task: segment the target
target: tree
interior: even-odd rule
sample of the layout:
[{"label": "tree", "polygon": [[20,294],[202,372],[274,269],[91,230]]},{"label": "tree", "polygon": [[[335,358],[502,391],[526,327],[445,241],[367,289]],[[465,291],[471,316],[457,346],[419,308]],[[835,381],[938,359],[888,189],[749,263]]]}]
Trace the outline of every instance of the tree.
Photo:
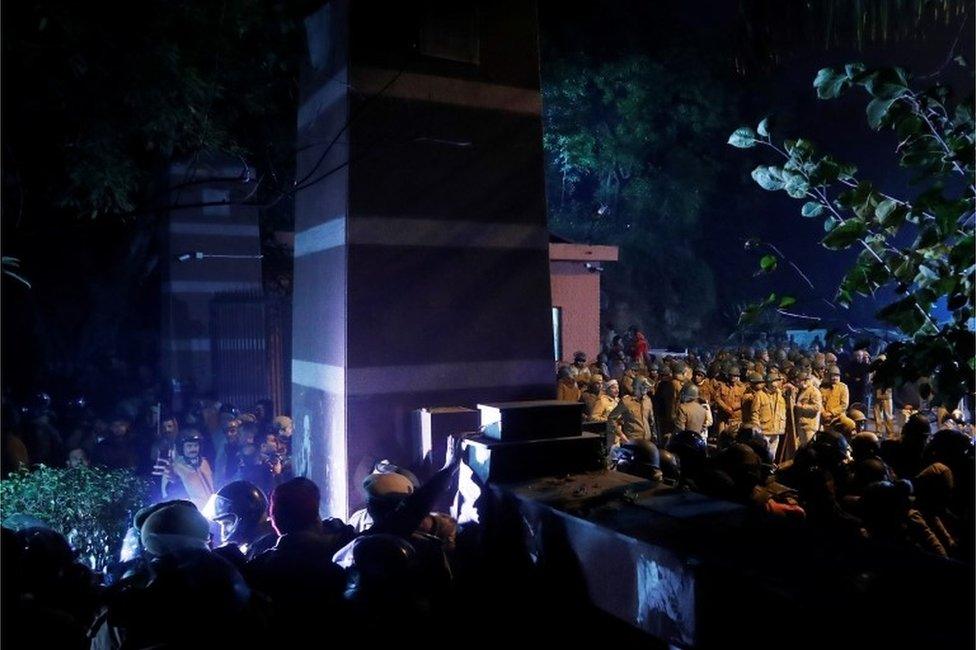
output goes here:
[{"label": "tree", "polygon": [[[60,366],[72,380],[83,365],[115,355],[130,357],[141,328],[157,326],[151,315],[158,303],[148,290],[158,261],[154,229],[170,198],[161,182],[170,163],[228,156],[241,160],[240,177],[250,179],[247,201],[263,207],[262,220],[290,221],[298,67],[303,49],[301,19],[313,3],[300,0],[223,0],[216,2],[153,0],[137,3],[31,0],[3,5],[4,146],[3,151],[3,257],[21,260],[21,269],[4,262],[6,323],[5,348],[18,363],[7,375],[23,382],[25,374]],[[195,178],[186,189],[191,191],[206,178]],[[33,287],[26,291],[17,276],[25,278]]]},{"label": "tree", "polygon": [[695,252],[695,240],[701,236],[701,217],[708,209],[719,168],[708,142],[723,129],[731,96],[722,83],[677,51],[652,57],[642,54],[625,54],[599,63],[578,55],[560,58],[549,65],[543,90],[550,225],[555,232],[579,241],[620,245],[621,262],[607,268],[605,289],[616,311],[614,318],[642,324],[657,343],[687,344],[700,339],[714,311],[715,291],[711,266]]},{"label": "tree", "polygon": [[211,3],[151,0],[137,5],[103,2],[79,4],[40,0],[4,6],[5,141],[3,155],[8,218],[14,214],[17,225],[36,228],[60,217],[122,216],[159,206],[156,176],[171,161],[216,153],[241,157],[273,186],[277,163],[292,161],[294,120],[281,120],[292,112],[297,98],[297,72],[301,43],[299,3],[228,0]]},{"label": "tree", "polygon": [[[842,307],[849,307],[854,295],[875,296],[882,287],[893,286],[898,298],[877,311],[877,317],[900,330],[906,339],[887,346],[887,360],[877,365],[876,381],[887,386],[931,376],[939,392],[950,402],[974,391],[976,348],[971,327],[976,270],[973,211],[976,203],[973,97],[954,103],[947,88],[939,84],[921,91],[912,87],[910,74],[902,68],[868,69],[857,63],[820,70],[813,83],[820,99],[833,99],[853,88],[861,88],[871,97],[866,109],[867,122],[873,130],[892,129],[900,138],[896,153],[901,166],[914,170],[919,191],[913,198],[897,197],[881,192],[868,180],[858,177],[858,169],[819,152],[811,141],[800,139],[774,143],[769,119],[762,120],[756,128],[740,127],[729,137],[729,144],[739,148],[765,147],[779,158],[779,164],[756,166],[751,175],[764,190],[786,192],[790,197],[804,201],[800,211],[802,218],[823,218],[826,234],[820,243],[830,250],[862,249],[841,283],[834,300]],[[941,324],[932,316],[933,308],[943,303],[952,315],[949,321]],[[753,314],[776,303],[768,299],[746,309]]]}]

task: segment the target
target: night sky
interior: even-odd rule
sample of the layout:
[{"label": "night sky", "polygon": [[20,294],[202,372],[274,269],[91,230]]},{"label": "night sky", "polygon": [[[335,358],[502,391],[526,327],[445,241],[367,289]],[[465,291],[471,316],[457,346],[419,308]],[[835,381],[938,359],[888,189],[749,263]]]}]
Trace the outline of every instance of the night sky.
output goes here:
[{"label": "night sky", "polygon": [[[540,16],[543,45],[543,84],[547,81],[546,56],[580,50],[599,60],[634,51],[654,55],[662,41],[679,42],[717,76],[744,89],[744,96],[737,106],[738,117],[728,123],[727,133],[742,125],[754,126],[766,114],[774,120],[774,139],[804,137],[812,140],[820,149],[857,166],[863,177],[890,194],[909,198],[920,190],[910,185],[910,175],[898,167],[893,151],[897,141],[893,132],[872,132],[865,120],[866,93],[853,91],[836,100],[818,100],[811,82],[820,68],[858,61],[871,66],[903,66],[919,78],[943,67],[952,44],[961,34],[954,52],[974,61],[972,14],[967,15],[967,24],[923,21],[915,38],[881,44],[865,43],[861,50],[850,35],[839,37],[847,43],[824,49],[823,44],[799,41],[776,64],[741,75],[734,70],[733,61],[742,53],[740,3],[728,0],[692,2],[670,1],[597,3],[569,12],[561,2],[541,2]],[[838,316],[783,266],[773,275],[753,278],[759,254],[746,252],[741,244],[752,235],[774,244],[809,276],[821,297],[832,298],[844,272],[858,251],[832,252],[818,244],[823,234],[822,220],[799,217],[800,201],[759,188],[747,175],[757,163],[776,164],[766,151],[733,149],[723,139],[714,145],[724,167],[719,199],[701,220],[702,238],[697,244],[715,274],[719,307],[765,296],[771,291],[796,295],[798,312],[829,318]],[[878,301],[859,297],[849,312],[839,313],[857,326],[878,326],[872,315],[888,296],[878,294]],[[951,62],[938,78],[952,88],[954,96],[966,97],[972,90],[972,73]]]}]

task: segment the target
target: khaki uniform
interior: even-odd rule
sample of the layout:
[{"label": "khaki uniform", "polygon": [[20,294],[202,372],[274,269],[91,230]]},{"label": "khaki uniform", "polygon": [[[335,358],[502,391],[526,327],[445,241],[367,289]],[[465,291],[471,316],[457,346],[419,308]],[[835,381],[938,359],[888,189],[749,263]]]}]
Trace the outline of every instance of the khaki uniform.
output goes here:
[{"label": "khaki uniform", "polygon": [[820,428],[820,420],[823,407],[823,397],[820,389],[811,385],[807,385],[799,391],[794,409],[796,420],[798,444],[802,446],[809,442]]},{"label": "khaki uniform", "polygon": [[653,427],[654,421],[653,406],[650,398],[646,396],[640,400],[633,396],[627,395],[620,399],[619,403],[609,415],[609,419],[615,423],[618,436],[629,440],[645,439],[653,441],[655,436]]},{"label": "khaki uniform", "polygon": [[597,402],[601,396],[600,394],[594,393],[588,391],[583,393],[582,394],[580,400],[584,405],[584,412],[587,417],[589,417],[595,407]]},{"label": "khaki uniform", "polygon": [[891,438],[894,434],[893,392],[891,388],[876,388],[874,397],[873,412],[875,423],[875,428],[878,435],[883,438]]},{"label": "khaki uniform", "polygon": [[703,400],[706,403],[711,404],[714,400],[714,394],[716,389],[715,382],[718,381],[706,377],[701,384],[698,384],[699,394],[699,399]]},{"label": "khaki uniform", "polygon": [[741,407],[742,427],[753,427],[753,412],[756,393],[751,387],[750,385],[745,385],[745,390],[742,397]]},{"label": "khaki uniform", "polygon": [[719,425],[719,432],[729,429],[734,429],[740,427],[742,420],[742,406],[746,388],[742,383],[729,384],[725,382],[717,381],[714,388],[713,400],[718,408],[716,415]]},{"label": "khaki uniform", "polygon": [[782,394],[779,390],[771,393],[765,390],[760,390],[754,394],[753,398],[750,402],[749,417],[749,425],[753,428],[759,428],[764,435],[781,435],[785,433],[786,419],[786,412],[785,401]]},{"label": "khaki uniform", "polygon": [[841,415],[845,415],[849,407],[849,390],[845,383],[839,381],[827,386],[821,386],[820,390],[823,397],[823,403],[822,420],[824,425],[828,424]]},{"label": "khaki uniform", "polygon": [[562,401],[575,402],[579,402],[582,394],[575,380],[571,378],[561,379],[557,384],[557,400]]},{"label": "khaki uniform", "polygon": [[675,432],[690,431],[699,434],[705,434],[706,430],[712,423],[711,411],[709,407],[697,401],[679,403],[675,417]]},{"label": "khaki uniform", "polygon": [[590,413],[590,419],[594,421],[606,421],[611,413],[619,404],[619,398],[614,398],[607,395],[600,395],[595,402]]},{"label": "khaki uniform", "polygon": [[635,370],[627,370],[622,376],[620,380],[620,386],[621,394],[626,395],[633,395],[633,383],[639,373]]},{"label": "khaki uniform", "polygon": [[786,404],[782,393],[778,390],[771,393],[765,390],[758,390],[750,401],[749,418],[749,424],[754,428],[759,428],[769,444],[771,454],[775,459],[780,437],[785,434],[786,422]]}]

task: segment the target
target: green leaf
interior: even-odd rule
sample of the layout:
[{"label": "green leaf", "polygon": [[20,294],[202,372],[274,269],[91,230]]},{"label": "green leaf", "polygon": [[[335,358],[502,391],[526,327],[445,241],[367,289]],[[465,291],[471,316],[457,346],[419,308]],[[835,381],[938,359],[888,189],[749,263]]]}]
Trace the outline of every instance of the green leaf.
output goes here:
[{"label": "green leaf", "polygon": [[879,130],[884,124],[892,105],[897,101],[897,98],[886,99],[878,98],[874,98],[868,105],[866,109],[867,119],[869,126],[874,130]]},{"label": "green leaf", "polygon": [[936,227],[929,226],[922,228],[912,247],[916,250],[920,250],[928,248],[938,243],[940,239],[939,232]]},{"label": "green leaf", "polygon": [[922,286],[927,286],[939,280],[940,276],[934,270],[923,264],[918,266],[918,272],[912,281]]},{"label": "green leaf", "polygon": [[849,63],[845,65],[845,74],[853,80],[857,81],[864,73],[866,69],[864,63]]},{"label": "green leaf", "polygon": [[784,175],[785,181],[784,188],[788,195],[794,198],[805,198],[809,189],[809,185],[806,179],[803,175],[793,172],[786,172]]},{"label": "green leaf", "polygon": [[841,307],[845,308],[849,308],[853,299],[852,295],[848,290],[841,286],[836,293],[835,300]]},{"label": "green leaf", "polygon": [[814,80],[813,85],[817,92],[818,99],[832,99],[838,96],[845,86],[849,84],[849,78],[846,73],[837,70],[833,68],[824,68],[819,70]]},{"label": "green leaf", "polygon": [[893,268],[893,273],[896,279],[904,283],[910,282],[917,272],[917,262],[909,255],[905,255],[901,262]]},{"label": "green leaf", "polygon": [[774,191],[783,189],[785,186],[781,171],[775,167],[761,165],[755,168],[751,174],[754,181],[767,191]]},{"label": "green leaf", "polygon": [[764,272],[769,273],[776,269],[778,264],[778,259],[773,254],[768,254],[763,256],[760,260],[760,269]]},{"label": "green leaf", "polygon": [[974,115],[973,104],[970,100],[969,102],[963,102],[957,105],[953,121],[953,126],[958,127],[971,127],[974,121]]},{"label": "green leaf", "polygon": [[839,250],[847,248],[856,242],[867,233],[867,227],[861,219],[857,218],[851,218],[835,227],[823,238],[822,243],[826,248],[834,250]]},{"label": "green leaf", "polygon": [[875,216],[882,227],[889,228],[899,228],[904,224],[908,211],[904,205],[890,199],[885,199],[878,204],[875,209]]},{"label": "green leaf", "polygon": [[795,297],[787,295],[780,298],[779,308],[783,309],[789,307],[793,305],[797,302]]},{"label": "green leaf", "polygon": [[756,130],[760,136],[768,138],[770,134],[769,131],[769,117],[762,119],[758,125]]},{"label": "green leaf", "polygon": [[913,335],[925,324],[925,319],[917,305],[915,297],[909,296],[885,307],[878,311],[876,316],[880,319],[896,326],[907,334]]},{"label": "green leaf", "polygon": [[953,61],[962,67],[968,67],[968,62],[964,56],[960,54],[954,57]]},{"label": "green leaf", "polygon": [[908,74],[904,69],[897,67],[877,70],[865,76],[861,82],[867,92],[875,98],[886,99],[894,99],[908,93]]},{"label": "green leaf", "polygon": [[976,239],[972,233],[970,233],[955,243],[949,255],[949,261],[954,265],[963,269],[970,267],[976,262]]},{"label": "green leaf", "polygon": [[851,164],[839,164],[838,177],[841,180],[845,180],[850,181],[854,180],[854,176],[857,171],[857,167]]},{"label": "green leaf", "polygon": [[816,217],[821,215],[825,207],[820,203],[811,201],[804,204],[801,209],[801,216],[809,218]]},{"label": "green leaf", "polygon": [[785,142],[785,147],[790,156],[802,160],[806,159],[813,155],[815,149],[812,142],[806,139],[789,140]]},{"label": "green leaf", "polygon": [[750,148],[756,145],[756,132],[752,129],[748,127],[740,127],[732,133],[728,140],[728,144],[738,148]]}]

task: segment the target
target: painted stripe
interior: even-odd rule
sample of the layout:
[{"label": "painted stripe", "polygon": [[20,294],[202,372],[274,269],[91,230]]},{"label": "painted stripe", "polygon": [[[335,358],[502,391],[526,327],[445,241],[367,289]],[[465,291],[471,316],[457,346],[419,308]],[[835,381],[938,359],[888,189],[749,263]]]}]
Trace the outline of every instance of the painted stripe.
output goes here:
[{"label": "painted stripe", "polygon": [[347,73],[344,69],[325,81],[309,96],[303,101],[299,107],[297,116],[299,129],[303,129],[324,113],[328,112],[336,104],[345,100],[348,95]]},{"label": "painted stripe", "polygon": [[548,238],[546,230],[536,225],[488,222],[379,217],[358,217],[350,220],[349,231],[349,243],[362,245],[464,248],[542,249],[548,248]]},{"label": "painted stripe", "polygon": [[460,390],[484,388],[515,387],[527,385],[526,377],[554,375],[554,363],[548,360],[528,359],[432,364],[425,365],[348,368],[295,359],[292,363],[292,382],[302,386],[319,389],[337,395],[347,394],[360,396],[400,393],[417,393],[441,390]]},{"label": "painted stripe", "polygon": [[176,351],[209,352],[211,349],[211,342],[209,338],[189,338],[187,339],[170,339],[167,346],[171,351]]},{"label": "painted stripe", "polygon": [[345,371],[343,367],[296,359],[292,359],[292,383],[341,396],[345,394]]},{"label": "painted stripe", "polygon": [[203,294],[239,292],[253,292],[262,289],[262,284],[258,282],[239,282],[199,281],[168,281],[163,284],[163,291],[168,293],[177,294],[190,294],[199,293]]},{"label": "painted stripe", "polygon": [[295,237],[294,256],[299,257],[320,252],[345,245],[346,241],[346,220],[344,216],[340,216],[303,231],[298,232]]},{"label": "painted stripe", "polygon": [[[542,106],[541,96],[539,90],[476,81],[416,73],[407,72],[401,74],[391,85],[384,90],[382,96],[461,106],[535,115],[540,115]],[[358,92],[372,96],[380,91],[398,74],[395,70],[361,67],[353,70],[352,86]]]},{"label": "painted stripe", "polygon": [[173,234],[196,235],[207,235],[237,237],[259,237],[259,227],[255,224],[235,224],[188,222],[170,222],[169,232]]}]

